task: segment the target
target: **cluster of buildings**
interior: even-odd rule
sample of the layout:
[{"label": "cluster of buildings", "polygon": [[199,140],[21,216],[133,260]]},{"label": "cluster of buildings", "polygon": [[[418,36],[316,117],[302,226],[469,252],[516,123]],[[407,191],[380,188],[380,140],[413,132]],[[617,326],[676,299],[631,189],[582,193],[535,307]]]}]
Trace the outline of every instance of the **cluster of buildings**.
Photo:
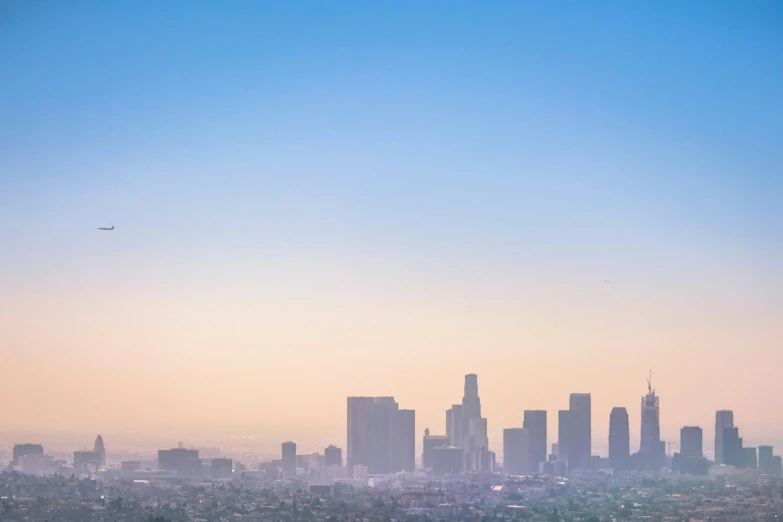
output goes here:
[{"label": "cluster of buildings", "polygon": [[[715,412],[715,461],[708,460],[703,451],[703,434],[700,426],[685,426],[680,431],[679,452],[668,456],[660,431],[660,399],[648,378],[647,392],[641,399],[640,447],[636,453],[631,453],[629,416],[625,407],[612,408],[609,418],[608,459],[592,454],[592,407],[590,393],[571,393],[567,409],[558,411],[557,441],[548,446],[547,410],[524,410],[522,426],[503,429],[503,462],[499,463],[489,444],[487,418],[483,416],[476,374],[464,376],[464,390],[462,400],[446,410],[444,435],[432,434],[429,429],[424,430],[419,467],[416,461],[415,410],[401,408],[393,397],[347,397],[347,463],[343,463],[342,449],[331,444],[323,453],[298,454],[296,442],[288,441],[281,445],[281,459],[263,463],[257,470],[245,470],[240,463],[224,457],[204,458],[198,450],[182,447],[159,450],[155,460],[127,460],[108,470],[120,476],[142,479],[152,477],[177,477],[189,479],[228,479],[236,470],[263,473],[264,480],[302,480],[310,484],[332,484],[339,480],[357,486],[381,482],[381,477],[423,471],[429,475],[490,474],[572,476],[576,473],[604,470],[655,472],[667,469],[686,475],[726,475],[738,470],[753,470],[768,476],[781,475],[781,455],[775,455],[772,446],[746,447],[730,410]],[[46,454],[41,444],[17,444],[13,450],[12,468],[29,474],[44,475],[60,474],[93,475],[106,467],[106,452],[103,439],[99,434],[91,450],[76,450],[70,463]]]}]

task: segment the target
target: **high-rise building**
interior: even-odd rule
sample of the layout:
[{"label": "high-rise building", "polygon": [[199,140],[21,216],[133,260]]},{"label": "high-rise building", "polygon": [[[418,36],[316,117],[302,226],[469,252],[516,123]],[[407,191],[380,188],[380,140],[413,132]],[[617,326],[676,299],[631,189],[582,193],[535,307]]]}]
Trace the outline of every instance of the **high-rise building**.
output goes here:
[{"label": "high-rise building", "polygon": [[446,432],[450,439],[450,445],[458,447],[462,447],[463,443],[462,438],[462,404],[455,404],[445,413],[447,414],[446,427]]},{"label": "high-rise building", "polygon": [[758,469],[757,451],[755,447],[742,447],[740,450],[740,467],[747,469]]},{"label": "high-rise building", "polygon": [[723,438],[724,428],[733,428],[734,424],[733,411],[729,410],[716,410],[715,435],[715,464],[723,464],[724,451]]},{"label": "high-rise building", "polygon": [[[591,440],[591,395],[588,393],[572,393],[570,396],[570,410],[572,413],[571,423],[573,428],[572,442],[573,446],[573,457],[576,467],[583,467],[590,458],[592,449]],[[569,461],[569,467],[573,466]]]},{"label": "high-rise building", "polygon": [[105,466],[106,462],[106,453],[105,449],[104,442],[101,435],[99,434],[96,439],[94,443],[94,447],[93,451],[99,454],[100,458],[100,467]]},{"label": "high-rise building", "polygon": [[547,462],[547,414],[546,410],[525,410],[523,418],[523,428],[528,430],[529,436],[529,466],[531,471],[538,471],[540,462]]},{"label": "high-rise building", "polygon": [[680,440],[680,454],[683,458],[698,457],[703,457],[703,443],[702,430],[700,427],[692,426],[686,426],[681,429]]},{"label": "high-rise building", "polygon": [[503,462],[506,473],[511,474],[522,474],[531,472],[530,451],[530,430],[523,428],[508,428],[504,430],[504,439],[503,452],[504,458]]},{"label": "high-rise building", "polygon": [[392,471],[407,471],[411,472],[415,471],[415,410],[406,409],[397,411],[395,424],[395,462],[392,463]]},{"label": "high-rise building", "polygon": [[415,412],[411,410],[400,410],[393,397],[348,397],[348,464],[351,468],[356,465],[367,466],[370,474],[387,474],[415,468]]},{"label": "high-rise building", "polygon": [[629,433],[629,423],[627,410],[623,407],[616,407],[612,409],[610,416],[609,439],[609,459],[611,467],[616,470],[623,470],[629,467],[630,450]]},{"label": "high-rise building", "polygon": [[461,473],[463,469],[464,456],[462,448],[451,446],[435,447],[433,451],[435,461],[434,472],[439,475]]},{"label": "high-rise building", "polygon": [[783,473],[783,459],[780,455],[776,455],[772,457],[770,462],[768,474],[774,476],[781,476]]},{"label": "high-rise building", "polygon": [[569,467],[572,466],[576,467],[576,454],[573,441],[574,435],[573,420],[574,416],[572,410],[560,410],[558,413],[558,436],[557,449],[558,461],[562,461],[567,462]]},{"label": "high-rise building", "polygon": [[282,469],[284,478],[296,478],[296,443],[291,441],[282,442]]},{"label": "high-rise building", "polygon": [[739,467],[741,463],[740,459],[741,451],[741,438],[739,438],[738,428],[734,427],[730,428],[723,428],[722,433],[722,464],[731,465]]},{"label": "high-rise building", "polygon": [[334,445],[331,445],[326,448],[324,452],[325,460],[325,466],[342,466],[342,450]]},{"label": "high-rise building", "polygon": [[13,459],[11,464],[15,466],[18,465],[20,458],[29,455],[37,455],[42,456],[44,453],[44,449],[42,445],[38,444],[31,444],[16,444],[13,448]]},{"label": "high-rise building", "polygon": [[665,450],[661,452],[659,398],[651,386],[651,379],[648,379],[648,393],[641,400],[641,421],[640,456],[643,462],[643,467],[649,469],[657,469],[663,464],[665,455]]},{"label": "high-rise building", "polygon": [[370,461],[371,416],[375,400],[373,397],[348,397],[347,402],[347,466],[350,468],[358,464],[368,466]]},{"label": "high-rise building", "polygon": [[426,429],[423,440],[422,467],[426,469],[430,469],[434,468],[434,448],[446,446],[450,446],[450,440],[448,436],[438,435],[431,435],[429,429]]},{"label": "high-rise building", "polygon": [[478,393],[477,374],[465,374],[464,392],[462,403],[458,405],[453,405],[451,409],[447,411],[447,434],[450,436],[451,444],[469,450],[470,442],[468,439],[471,419],[481,418],[481,405]]},{"label": "high-rise building", "polygon": [[773,456],[773,446],[758,446],[758,468],[761,473],[766,474],[770,474],[770,467]]},{"label": "high-rise building", "polygon": [[464,394],[462,404],[466,418],[481,418],[481,405],[478,393],[477,374],[469,374],[465,375]]}]

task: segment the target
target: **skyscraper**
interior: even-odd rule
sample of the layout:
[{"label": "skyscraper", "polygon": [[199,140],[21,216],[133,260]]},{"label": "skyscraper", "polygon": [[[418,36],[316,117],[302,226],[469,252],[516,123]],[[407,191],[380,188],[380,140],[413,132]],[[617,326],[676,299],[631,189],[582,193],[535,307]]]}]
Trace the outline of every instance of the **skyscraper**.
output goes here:
[{"label": "skyscraper", "polygon": [[505,471],[509,474],[522,474],[530,472],[530,430],[522,428],[509,428],[504,430],[504,441],[503,450]]},{"label": "skyscraper", "polygon": [[296,443],[289,441],[282,443],[282,469],[284,478],[296,478]]},{"label": "skyscraper", "polygon": [[347,452],[348,466],[362,465],[367,466],[370,474],[386,474],[404,470],[413,470],[415,463],[415,410],[401,410],[393,397],[348,397],[348,443]]},{"label": "skyscraper", "polygon": [[723,433],[724,428],[733,428],[734,426],[733,411],[729,410],[716,410],[715,435],[715,463],[720,464],[724,463],[723,457],[724,457]]},{"label": "skyscraper", "polygon": [[529,438],[529,471],[537,472],[539,468],[539,463],[547,461],[547,414],[546,410],[525,410],[523,420],[523,428],[528,430]]},{"label": "skyscraper", "polygon": [[453,406],[447,413],[447,434],[450,436],[451,444],[469,450],[468,434],[470,427],[470,420],[476,418],[481,418],[481,405],[478,393],[477,374],[467,374],[465,377],[463,398],[461,404]]},{"label": "skyscraper", "polygon": [[571,427],[571,444],[572,452],[569,456],[569,467],[574,468],[583,467],[588,461],[592,451],[591,438],[591,395],[588,393],[573,393],[570,395]]},{"label": "skyscraper", "polygon": [[759,471],[763,474],[770,474],[770,466],[772,461],[773,455],[773,446],[758,446],[758,467]]},{"label": "skyscraper", "polygon": [[610,416],[609,439],[609,459],[611,467],[616,470],[623,470],[629,467],[630,450],[629,433],[629,423],[627,410],[623,407],[616,407],[612,409]]},{"label": "skyscraper", "polygon": [[105,449],[104,442],[101,435],[99,434],[96,439],[94,443],[94,447],[93,451],[99,454],[100,459],[99,466],[101,467],[105,466],[106,462],[106,454]]},{"label": "skyscraper", "polygon": [[325,466],[342,466],[342,449],[333,445],[326,447],[324,452],[325,462]]},{"label": "skyscraper", "polygon": [[722,463],[727,465],[740,466],[741,446],[741,440],[739,437],[738,428],[734,427],[730,428],[723,428],[722,433]]},{"label": "skyscraper", "polygon": [[573,412],[570,410],[560,410],[558,413],[558,446],[557,450],[558,460],[567,462],[569,466],[576,466],[574,445],[573,442],[574,435],[573,420]]},{"label": "skyscraper", "polygon": [[453,446],[461,447],[470,470],[476,470],[477,466],[484,470],[493,467],[494,454],[488,451],[488,440],[486,436],[486,419],[481,417],[481,405],[478,391],[477,374],[467,374],[465,377],[463,398],[461,404],[452,406],[447,412],[447,433]]},{"label": "skyscraper", "polygon": [[680,440],[680,454],[683,458],[696,457],[703,457],[703,443],[702,430],[700,427],[690,426],[686,426],[681,429]]},{"label": "skyscraper", "polygon": [[407,471],[411,472],[415,471],[415,410],[404,409],[406,410],[398,410],[394,428],[395,432],[395,462],[392,463],[392,471]]},{"label": "skyscraper", "polygon": [[659,408],[659,399],[651,385],[651,377],[648,381],[648,391],[647,395],[642,397],[641,402],[641,424],[640,453],[643,458],[645,468],[656,469],[660,467],[663,463],[664,454],[661,451]]},{"label": "skyscraper", "polygon": [[462,404],[454,404],[447,412],[446,430],[447,436],[449,436],[451,445],[457,447],[462,447],[463,443],[462,438]]},{"label": "skyscraper", "polygon": [[374,397],[348,397],[347,402],[347,466],[350,468],[358,464],[368,466],[370,458],[370,441],[371,435],[369,427],[371,422],[371,415],[374,404]]}]

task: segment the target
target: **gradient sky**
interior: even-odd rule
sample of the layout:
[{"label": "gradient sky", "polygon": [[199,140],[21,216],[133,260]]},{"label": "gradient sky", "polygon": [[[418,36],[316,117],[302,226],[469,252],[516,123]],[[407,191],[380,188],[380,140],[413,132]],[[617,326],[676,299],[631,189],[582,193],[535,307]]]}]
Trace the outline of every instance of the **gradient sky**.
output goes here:
[{"label": "gradient sky", "polygon": [[[634,451],[639,437],[639,403],[649,369],[660,395],[663,438],[677,441],[681,425],[701,425],[711,448],[715,409],[732,409],[747,445],[783,440],[783,11],[777,1],[539,2],[241,2],[32,2],[16,0],[0,5],[0,429],[160,434],[169,440],[252,432],[271,446],[290,438],[307,447],[345,442],[346,395],[392,395],[417,413],[417,431],[444,432],[445,410],[461,398],[463,374],[475,371],[495,450],[500,451],[501,428],[521,426],[523,409],[549,409],[549,443],[556,439],[556,410],[567,407],[569,392],[592,392],[594,447],[605,448],[611,407],[628,407]],[[115,224],[112,234],[95,228]]]}]

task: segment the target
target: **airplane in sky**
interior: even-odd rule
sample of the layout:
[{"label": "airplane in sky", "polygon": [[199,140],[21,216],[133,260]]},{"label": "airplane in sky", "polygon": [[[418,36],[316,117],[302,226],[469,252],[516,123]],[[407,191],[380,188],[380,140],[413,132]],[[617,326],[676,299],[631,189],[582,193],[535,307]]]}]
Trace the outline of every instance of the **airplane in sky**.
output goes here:
[{"label": "airplane in sky", "polygon": [[109,231],[113,231],[115,227],[116,226],[112,226],[110,227],[98,227],[98,230]]}]

